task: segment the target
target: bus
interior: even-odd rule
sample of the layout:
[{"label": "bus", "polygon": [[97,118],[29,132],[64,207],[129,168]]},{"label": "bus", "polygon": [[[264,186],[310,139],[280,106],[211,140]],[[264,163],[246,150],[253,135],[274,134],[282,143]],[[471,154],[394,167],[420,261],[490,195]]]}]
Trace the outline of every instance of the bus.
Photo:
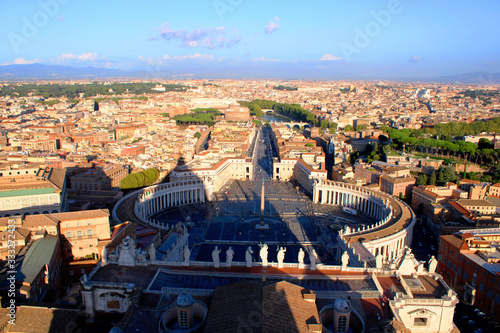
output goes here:
[{"label": "bus", "polygon": [[343,207],[343,211],[352,215],[356,215],[357,214],[357,210],[347,207]]}]

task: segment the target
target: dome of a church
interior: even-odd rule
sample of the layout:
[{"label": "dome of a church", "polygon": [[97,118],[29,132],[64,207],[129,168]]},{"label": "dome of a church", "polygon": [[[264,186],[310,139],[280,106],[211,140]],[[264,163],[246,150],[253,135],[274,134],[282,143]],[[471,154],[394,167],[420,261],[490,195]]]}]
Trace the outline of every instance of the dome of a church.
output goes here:
[{"label": "dome of a church", "polygon": [[185,292],[183,292],[177,297],[176,304],[177,306],[182,307],[189,307],[193,305],[194,301],[193,297],[189,294]]},{"label": "dome of a church", "polygon": [[120,328],[115,326],[116,327],[114,327],[108,332],[111,333],[123,333],[123,332]]},{"label": "dome of a church", "polygon": [[351,310],[351,306],[349,300],[343,297],[339,297],[341,298],[337,298],[334,303],[334,308],[336,311],[343,312],[350,312]]}]

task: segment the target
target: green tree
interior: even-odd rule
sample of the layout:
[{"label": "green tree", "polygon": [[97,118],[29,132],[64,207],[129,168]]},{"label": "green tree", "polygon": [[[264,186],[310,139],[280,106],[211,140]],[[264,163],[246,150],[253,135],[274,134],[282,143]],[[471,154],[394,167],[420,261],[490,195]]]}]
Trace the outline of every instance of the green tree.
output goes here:
[{"label": "green tree", "polygon": [[194,133],[194,137],[198,139],[199,138],[201,137],[201,133],[197,131],[198,132]]},{"label": "green tree", "polygon": [[356,126],[356,131],[360,131],[368,128],[368,125],[364,124],[362,125],[360,125]]},{"label": "green tree", "polygon": [[428,181],[428,185],[436,185],[436,172],[433,172],[431,176]]},{"label": "green tree", "polygon": [[344,131],[353,131],[354,129],[352,125],[349,124],[344,127]]},{"label": "green tree", "polygon": [[426,185],[428,181],[428,177],[427,174],[423,174],[423,172],[421,175],[420,173],[416,182],[416,185]]}]

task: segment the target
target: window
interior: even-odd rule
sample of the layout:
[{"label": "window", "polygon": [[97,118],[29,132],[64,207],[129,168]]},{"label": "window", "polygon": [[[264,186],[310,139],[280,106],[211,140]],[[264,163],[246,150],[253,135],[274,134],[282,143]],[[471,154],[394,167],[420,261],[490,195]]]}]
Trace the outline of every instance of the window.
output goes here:
[{"label": "window", "polygon": [[458,267],[457,272],[458,275],[462,274],[461,273],[461,269],[462,268]]},{"label": "window", "polygon": [[77,231],[77,236],[80,237],[82,236],[82,231],[80,230]]},{"label": "window", "polygon": [[468,280],[468,272],[464,272],[464,278],[467,282]]},{"label": "window", "polygon": [[88,221],[88,225],[91,225],[91,223],[92,222]]},{"label": "window", "polygon": [[493,291],[491,290],[488,291],[488,296],[489,298],[493,298]]},{"label": "window", "polygon": [[180,311],[179,314],[179,326],[182,328],[189,328],[188,312],[186,311]]},{"label": "window", "polygon": [[472,278],[472,282],[471,285],[475,287],[477,275],[474,273]]},{"label": "window", "polygon": [[67,233],[66,231],[66,236],[67,238],[71,238],[71,233],[69,230]]},{"label": "window", "polygon": [[480,291],[484,291],[484,284],[481,282],[479,285],[479,289]]},{"label": "window", "polygon": [[338,332],[347,332],[347,317],[345,316],[339,316],[338,323]]},{"label": "window", "polygon": [[87,231],[87,235],[90,236],[92,236],[92,229],[88,229]]},{"label": "window", "polygon": [[66,223],[66,228],[69,228],[70,226],[70,224],[68,223]]},{"label": "window", "polygon": [[417,327],[426,327],[427,325],[427,318],[426,318],[419,317],[415,318],[414,322],[414,326]]},{"label": "window", "polygon": [[81,270],[81,274],[85,274],[85,270],[83,267]]},{"label": "window", "polygon": [[80,222],[79,223],[78,221],[77,226],[80,227]]}]

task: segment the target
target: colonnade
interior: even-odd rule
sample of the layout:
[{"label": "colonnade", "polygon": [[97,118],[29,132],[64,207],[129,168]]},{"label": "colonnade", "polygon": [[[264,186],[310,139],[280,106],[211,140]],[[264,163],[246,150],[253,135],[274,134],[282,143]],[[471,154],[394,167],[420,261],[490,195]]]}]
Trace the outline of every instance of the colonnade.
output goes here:
[{"label": "colonnade", "polygon": [[378,221],[386,220],[386,218],[393,212],[389,204],[389,199],[381,194],[358,186],[339,182],[327,181],[321,181],[315,185],[313,192],[313,202],[318,203],[343,206],[358,210],[374,218]]},{"label": "colonnade", "polygon": [[142,192],[135,204],[134,210],[137,216],[144,222],[153,223],[148,217],[157,212],[172,207],[197,203],[205,203],[205,192],[203,182],[200,180],[187,180],[185,181],[173,182],[149,187]]},{"label": "colonnade", "polygon": [[[357,210],[376,219],[374,224],[357,228],[346,227],[339,231],[338,246],[342,251],[347,250],[349,254],[354,256],[360,263],[372,261],[376,256],[381,255],[386,261],[395,259],[405,246],[410,246],[412,231],[415,221],[415,216],[407,204],[378,191],[367,189],[357,185],[331,181],[321,181],[315,184],[313,194],[313,201],[317,203],[347,207]],[[391,228],[395,231],[389,234],[382,231]],[[356,252],[356,248],[365,248]],[[363,239],[362,244],[356,240]]]},{"label": "colonnade", "polygon": [[204,190],[197,188],[199,189],[188,189],[173,191],[172,190],[168,191],[158,192],[151,198],[147,200],[140,204],[142,208],[143,213],[142,217],[146,217],[164,209],[171,207],[190,204],[197,203],[201,203],[205,202],[205,198],[204,193],[201,192]]}]

